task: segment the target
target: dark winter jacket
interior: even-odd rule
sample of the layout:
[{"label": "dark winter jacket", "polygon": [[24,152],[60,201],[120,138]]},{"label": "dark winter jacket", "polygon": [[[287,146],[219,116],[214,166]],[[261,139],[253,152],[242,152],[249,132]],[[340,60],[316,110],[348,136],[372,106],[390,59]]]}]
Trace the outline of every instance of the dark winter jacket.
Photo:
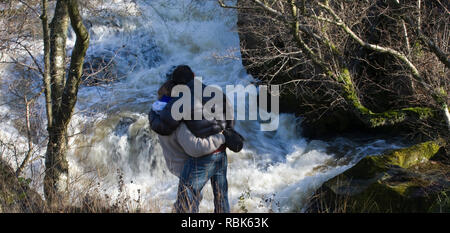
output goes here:
[{"label": "dark winter jacket", "polygon": [[[149,120],[151,129],[157,133],[166,136],[172,134],[177,128],[182,121],[186,124],[188,128],[196,137],[205,138],[212,135],[219,133],[223,130],[227,128],[234,128],[234,120],[219,120],[215,119],[211,120],[204,119],[200,120],[194,120],[194,111],[201,111],[205,103],[214,97],[203,97],[201,101],[194,101],[194,81],[192,81],[187,84],[191,91],[191,120],[184,120],[177,121],[172,118],[171,111],[172,107],[175,102],[181,98],[181,96],[177,98],[172,98],[163,110],[158,114],[152,110],[149,114]],[[225,119],[226,108],[231,108],[227,100],[226,96],[222,92],[224,102],[223,119]],[[202,84],[202,93],[206,86]]]}]

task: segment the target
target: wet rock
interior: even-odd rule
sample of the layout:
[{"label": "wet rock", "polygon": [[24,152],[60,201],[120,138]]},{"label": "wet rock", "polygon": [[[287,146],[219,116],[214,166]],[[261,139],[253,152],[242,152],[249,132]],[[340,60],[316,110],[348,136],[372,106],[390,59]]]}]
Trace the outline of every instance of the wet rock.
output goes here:
[{"label": "wet rock", "polygon": [[307,212],[423,212],[443,212],[450,211],[450,182],[447,178],[450,174],[450,165],[428,161],[444,147],[445,142],[439,140],[418,144],[408,148],[391,151],[381,155],[367,156],[347,171],[329,180],[319,188],[309,204]]},{"label": "wet rock", "polygon": [[128,130],[131,124],[135,123],[136,121],[136,119],[129,117],[124,117],[123,119],[122,117],[116,126],[114,130],[114,134],[117,136],[121,136],[126,135],[128,134]]}]

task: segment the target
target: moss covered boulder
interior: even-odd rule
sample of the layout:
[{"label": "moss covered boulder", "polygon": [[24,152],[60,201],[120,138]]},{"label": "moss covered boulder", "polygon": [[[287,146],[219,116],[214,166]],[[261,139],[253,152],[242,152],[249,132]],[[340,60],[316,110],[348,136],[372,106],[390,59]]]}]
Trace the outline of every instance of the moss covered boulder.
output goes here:
[{"label": "moss covered boulder", "polygon": [[418,144],[408,148],[390,151],[381,155],[367,156],[350,169],[326,182],[316,192],[308,208],[307,212],[432,212],[450,212],[450,182],[448,178],[450,174],[450,166],[443,163],[429,161],[442,152],[445,145],[444,141],[439,140]]}]

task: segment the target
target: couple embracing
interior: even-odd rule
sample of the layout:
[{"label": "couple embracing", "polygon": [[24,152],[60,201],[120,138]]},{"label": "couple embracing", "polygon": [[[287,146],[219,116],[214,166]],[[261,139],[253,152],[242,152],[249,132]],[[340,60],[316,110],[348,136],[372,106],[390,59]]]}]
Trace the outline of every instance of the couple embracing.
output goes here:
[{"label": "couple embracing", "polygon": [[[190,67],[185,65],[179,65],[167,76],[167,80],[158,91],[158,100],[153,103],[149,116],[150,128],[158,134],[167,166],[171,172],[179,178],[179,182],[176,201],[174,205],[174,211],[178,213],[193,213],[198,212],[199,204],[202,198],[201,192],[207,181],[211,181],[214,197],[215,213],[226,213],[231,211],[228,200],[227,165],[226,147],[235,152],[241,151],[243,144],[243,137],[234,130],[234,120],[226,119],[226,109],[232,108],[229,104],[226,97],[222,92],[225,108],[218,108],[223,117],[203,119],[198,120],[193,117],[187,119],[175,120],[172,114],[173,105],[183,96],[171,97],[172,90],[175,86],[183,85],[189,88],[191,95],[190,114],[202,113],[206,103],[213,97],[197,97],[194,88],[195,76]],[[204,90],[206,86],[202,84],[200,92]]]}]

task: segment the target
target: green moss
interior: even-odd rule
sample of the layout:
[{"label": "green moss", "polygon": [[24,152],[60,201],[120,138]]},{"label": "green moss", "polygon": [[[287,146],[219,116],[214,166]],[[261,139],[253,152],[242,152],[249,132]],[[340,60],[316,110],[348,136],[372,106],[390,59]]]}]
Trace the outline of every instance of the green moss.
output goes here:
[{"label": "green moss", "polygon": [[438,152],[440,148],[444,143],[443,141],[440,140],[436,141],[430,141],[415,145],[411,147],[398,150],[394,151],[386,156],[391,164],[399,166],[403,168],[408,168],[429,159]]},{"label": "green moss", "polygon": [[411,187],[412,183],[408,182],[404,182],[406,183],[400,183],[396,185],[391,185],[387,184],[386,187],[390,189],[396,193],[396,194],[401,195],[405,195],[410,187]]},{"label": "green moss", "polygon": [[408,108],[402,109],[405,111],[417,114],[418,115],[420,119],[426,119],[434,116],[434,112],[431,108],[415,107],[411,107],[413,108]]},{"label": "green moss", "polygon": [[427,212],[438,200],[436,193],[424,193],[422,190],[426,187],[432,186],[433,180],[426,178],[424,179],[414,173],[415,169],[409,169],[426,161],[438,152],[441,147],[445,145],[445,141],[440,140],[421,143],[407,148],[393,150],[381,155],[377,155],[367,156],[347,171],[326,182],[323,186],[327,192],[332,192],[332,195],[324,195],[328,199],[323,202],[330,203],[336,202],[332,200],[345,200],[344,206],[348,206],[347,212]]},{"label": "green moss", "polygon": [[348,102],[349,102],[362,114],[369,114],[372,112],[371,111],[362,105],[357,94],[352,82],[349,70],[345,68],[341,70],[341,74],[338,77],[338,81],[342,83],[343,84],[344,96]]},{"label": "green moss", "polygon": [[418,117],[420,120],[427,119],[434,116],[434,112],[431,108],[417,107],[412,107],[410,108],[405,108],[398,110],[394,110],[388,111],[381,113],[370,113],[369,119],[371,127],[375,127],[382,126],[387,124],[391,125],[405,121],[407,117],[412,116]]},{"label": "green moss", "polygon": [[405,112],[401,111],[397,111],[393,110],[394,111],[388,111],[381,113],[370,113],[369,119],[371,127],[375,127],[382,126],[388,124],[392,125],[403,121],[407,118]]},{"label": "green moss", "polygon": [[349,70],[347,68],[343,68],[338,78],[338,81],[343,84],[343,92],[345,98],[355,109],[361,120],[367,123],[369,127],[373,128],[381,126],[389,125],[393,125],[405,121],[409,117],[416,117],[422,120],[435,116],[432,108],[416,107],[405,108],[398,110],[393,110],[387,111],[380,113],[375,113],[370,110],[363,105],[360,101],[355,88],[353,84]]},{"label": "green moss", "polygon": [[447,93],[444,89],[443,87],[440,87],[433,95],[434,100],[440,105],[446,104],[447,102]]},{"label": "green moss", "polygon": [[419,58],[420,58],[424,55],[423,48],[420,42],[418,41],[416,41],[413,46],[413,55]]},{"label": "green moss", "polygon": [[363,159],[355,166],[343,174],[353,177],[359,177],[368,178],[373,177],[374,174],[386,171],[389,167],[394,166],[398,166],[404,168],[408,168],[412,166],[427,160],[437,153],[444,142],[440,140],[435,141],[430,141],[422,143],[406,148],[391,151],[391,152],[381,155],[376,155],[368,156]]}]

